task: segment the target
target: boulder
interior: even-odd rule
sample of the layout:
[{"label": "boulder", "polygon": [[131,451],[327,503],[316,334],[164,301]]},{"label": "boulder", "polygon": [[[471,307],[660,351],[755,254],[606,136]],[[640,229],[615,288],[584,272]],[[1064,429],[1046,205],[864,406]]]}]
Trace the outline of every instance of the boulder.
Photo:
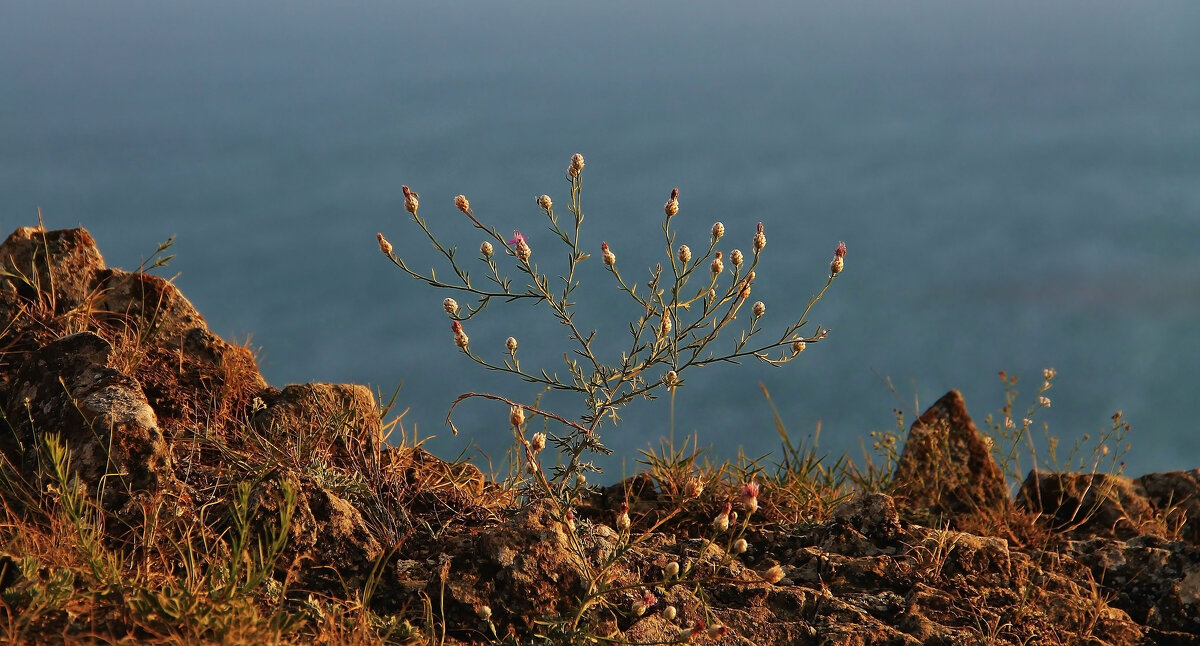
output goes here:
[{"label": "boulder", "polygon": [[1030,472],[1018,493],[1016,503],[1018,507],[1051,518],[1054,531],[1071,533],[1077,536],[1099,536],[1126,539],[1143,534],[1163,535],[1165,528],[1158,519],[1142,485],[1130,478],[1112,474],[1062,473],[1035,470]]},{"label": "boulder", "polygon": [[47,231],[40,227],[20,227],[0,244],[0,272],[17,275],[10,277],[0,273],[0,291],[12,291],[27,299],[37,299],[40,295],[46,304],[52,304],[56,313],[63,313],[84,303],[92,294],[96,275],[105,268],[105,263],[93,238],[85,228]]},{"label": "boulder", "polygon": [[999,510],[1008,505],[1008,492],[1004,475],[991,456],[989,444],[979,432],[967,411],[963,397],[959,391],[953,389],[936,402],[912,424],[893,478],[895,492],[910,507],[929,510],[936,515],[964,515],[986,510]]}]

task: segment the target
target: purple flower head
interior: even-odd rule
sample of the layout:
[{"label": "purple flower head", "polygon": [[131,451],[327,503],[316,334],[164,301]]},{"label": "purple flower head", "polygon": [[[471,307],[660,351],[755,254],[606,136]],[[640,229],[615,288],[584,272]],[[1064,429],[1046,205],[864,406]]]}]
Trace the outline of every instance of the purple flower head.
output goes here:
[{"label": "purple flower head", "polygon": [[526,240],[525,236],[517,230],[513,230],[513,239],[509,240],[509,244],[515,245],[521,242]]}]

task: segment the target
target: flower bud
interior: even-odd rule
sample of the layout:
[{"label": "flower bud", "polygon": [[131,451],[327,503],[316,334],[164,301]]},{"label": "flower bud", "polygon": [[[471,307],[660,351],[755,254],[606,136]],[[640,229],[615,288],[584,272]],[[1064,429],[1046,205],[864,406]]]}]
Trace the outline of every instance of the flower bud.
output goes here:
[{"label": "flower bud", "polygon": [[713,527],[719,532],[723,532],[729,529],[730,521],[730,513],[732,505],[727,502],[723,510],[719,515],[715,517],[712,523]]},{"label": "flower bud", "polygon": [[765,238],[763,223],[759,222],[757,226],[757,232],[753,240],[753,248],[756,253],[760,252],[766,245],[766,236]]},{"label": "flower bud", "polygon": [[662,381],[666,386],[671,387],[675,386],[679,383],[679,379],[675,370],[669,370],[663,377]]},{"label": "flower bud", "polygon": [[528,263],[532,251],[523,237],[517,241],[515,251],[516,256],[522,263]]},{"label": "flower bud", "polygon": [[668,621],[672,621],[676,618],[677,614],[676,606],[668,606],[664,609],[662,614],[664,619]]},{"label": "flower bud", "polygon": [[669,200],[664,204],[664,210],[668,219],[672,217],[678,213],[679,207],[678,195],[679,191],[679,188],[674,188],[671,193]]},{"label": "flower bud", "polygon": [[806,349],[806,345],[805,341],[801,340],[795,340],[792,345],[792,350],[794,354],[800,354]]},{"label": "flower bud", "polygon": [[730,252],[730,262],[736,267],[741,265],[743,261],[743,255],[741,251],[737,249],[735,249]]},{"label": "flower bud", "polygon": [[691,476],[685,483],[683,494],[686,499],[694,499],[699,497],[702,493],[704,489],[704,482],[695,476]]},{"label": "flower bud", "polygon": [[407,185],[402,185],[402,191],[405,198],[405,210],[407,211],[415,216],[417,213],[419,205],[418,199],[419,195],[410,189]]},{"label": "flower bud", "polygon": [[464,330],[462,324],[456,320],[451,322],[451,329],[453,333],[456,346],[460,348],[466,349],[468,345],[469,340]]},{"label": "flower bud", "polygon": [[544,210],[548,211],[552,209],[553,203],[549,195],[544,194],[539,197],[536,200],[537,205]]},{"label": "flower bud", "polygon": [[628,514],[629,506],[627,502],[621,502],[618,513],[616,517],[616,527],[618,531],[625,532],[630,528],[631,522]]},{"label": "flower bud", "polygon": [[723,223],[719,222],[714,223],[712,227],[712,235],[714,239],[719,239],[724,236],[725,230]]},{"label": "flower bud", "polygon": [[382,233],[377,233],[377,239],[381,252],[390,257],[393,251],[393,247],[389,241],[384,237]]},{"label": "flower bud", "polygon": [[731,547],[731,552],[735,554],[741,554],[746,552],[748,548],[748,543],[745,538],[740,538],[735,541]]},{"label": "flower bud", "polygon": [[545,448],[547,435],[543,432],[538,432],[531,437],[530,446],[533,452],[537,453],[541,451]]},{"label": "flower bud", "polygon": [[680,570],[679,562],[671,561],[673,562],[668,563],[663,572],[666,578],[672,578],[678,575]]},{"label": "flower bud", "polygon": [[607,242],[602,242],[602,247],[601,245],[603,263],[607,266],[612,267],[616,261],[615,253],[612,252]]},{"label": "flower bud", "polygon": [[723,625],[714,625],[708,629],[707,634],[710,638],[716,638],[721,637],[726,635],[728,631],[727,627]]},{"label": "flower bud", "polygon": [[715,256],[710,266],[710,271],[714,277],[720,274],[724,269],[724,265],[722,259],[722,254],[719,250],[715,255]]},{"label": "flower bud", "polygon": [[835,276],[843,270],[844,266],[844,258],[847,252],[846,246],[844,242],[839,242],[838,246],[835,250],[835,256],[830,266],[831,276]]},{"label": "flower bud", "polygon": [[757,301],[753,304],[752,311],[755,318],[761,318],[765,313],[766,308],[765,304],[761,301]]},{"label": "flower bud", "polygon": [[465,195],[457,195],[454,201],[456,208],[465,214],[470,214],[470,204],[468,200]]},{"label": "flower bud", "polygon": [[568,530],[573,533],[576,529],[575,522],[575,517],[572,509],[567,509],[564,520]]},{"label": "flower bud", "polygon": [[490,259],[494,252],[493,246],[489,241],[484,241],[481,245],[480,252],[485,259]]},{"label": "flower bud", "polygon": [[505,346],[507,350],[510,354],[515,354],[518,348],[518,343],[515,337],[509,337],[506,339]]},{"label": "flower bud", "polygon": [[577,153],[572,156],[568,167],[567,174],[570,178],[577,178],[585,165],[584,157],[580,153]]},{"label": "flower bud", "polygon": [[678,252],[678,257],[681,263],[686,264],[692,259],[692,254],[690,248],[686,245],[681,245]]},{"label": "flower bud", "polygon": [[760,487],[757,482],[752,480],[744,485],[741,491],[741,499],[744,507],[749,514],[753,514],[757,510],[758,504],[758,496],[760,491]]},{"label": "flower bud", "polygon": [[512,405],[510,408],[510,416],[509,421],[512,426],[518,428],[524,423],[526,418],[524,410],[520,405]]},{"label": "flower bud", "polygon": [[477,611],[478,616],[482,619],[486,621],[490,620],[492,613],[492,609],[486,605],[482,605]]},{"label": "flower bud", "polygon": [[448,315],[453,316],[458,312],[459,306],[456,301],[452,298],[446,298],[443,302],[443,307]]},{"label": "flower bud", "polygon": [[673,328],[673,324],[669,313],[664,312],[661,318],[660,329],[660,336],[665,337],[670,334]]}]

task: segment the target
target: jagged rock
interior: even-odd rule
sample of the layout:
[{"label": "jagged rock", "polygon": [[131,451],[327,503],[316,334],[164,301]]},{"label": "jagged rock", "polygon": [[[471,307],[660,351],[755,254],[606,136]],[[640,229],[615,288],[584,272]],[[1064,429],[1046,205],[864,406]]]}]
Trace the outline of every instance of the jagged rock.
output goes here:
[{"label": "jagged rock", "polygon": [[114,348],[106,341],[92,332],[81,332],[60,339],[29,355],[13,381],[4,406],[6,418],[13,424],[13,441],[7,449],[16,448],[19,455],[12,456],[28,474],[35,473],[44,432],[56,432],[69,449],[74,470],[93,492],[103,480],[106,504],[115,505],[126,500],[129,493],[162,490],[175,482],[170,451],[159,428],[156,417],[137,380],[108,366]]},{"label": "jagged rock", "polygon": [[889,495],[875,494],[859,495],[850,500],[842,502],[833,510],[831,515],[834,520],[848,524],[866,537],[873,540],[892,540],[900,530],[899,517],[893,500]]},{"label": "jagged rock", "polygon": [[1016,505],[1032,512],[1050,515],[1057,531],[1073,532],[1077,535],[1096,535],[1126,539],[1146,533],[1162,536],[1165,529],[1155,514],[1142,486],[1130,478],[1108,474],[1062,473],[1032,470],[1017,494]]},{"label": "jagged rock", "polygon": [[1003,509],[1008,503],[1008,493],[1004,476],[990,454],[989,446],[969,415],[960,391],[951,390],[934,404],[913,423],[893,477],[897,493],[911,506],[928,509],[937,514],[964,515],[987,509]]},{"label": "jagged rock", "polygon": [[114,317],[137,334],[141,343],[146,344],[152,343],[165,348],[177,350],[183,345],[188,332],[194,329],[208,330],[204,319],[191,303],[173,283],[161,277],[115,269],[100,271],[96,277],[96,296],[91,307],[99,312],[103,312],[110,320]]}]

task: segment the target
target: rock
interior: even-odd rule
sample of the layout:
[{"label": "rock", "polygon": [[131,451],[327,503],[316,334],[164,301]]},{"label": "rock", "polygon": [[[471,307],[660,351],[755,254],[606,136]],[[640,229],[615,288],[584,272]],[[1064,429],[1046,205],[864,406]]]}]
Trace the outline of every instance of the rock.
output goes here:
[{"label": "rock", "polygon": [[1027,477],[1016,497],[1017,506],[1034,513],[1047,515],[1052,518],[1055,531],[1072,533],[1078,536],[1102,536],[1126,539],[1146,533],[1162,536],[1166,530],[1158,520],[1142,486],[1130,478],[1107,474],[1061,473],[1033,470]]},{"label": "rock", "polygon": [[842,522],[854,528],[868,539],[888,541],[896,537],[900,530],[899,517],[893,500],[889,495],[875,494],[859,495],[850,500],[842,502],[832,511],[831,516],[835,521]]},{"label": "rock", "polygon": [[1157,518],[1161,521],[1169,535],[1177,527],[1181,538],[1195,545],[1200,545],[1200,468],[1187,471],[1179,471],[1147,474],[1136,479],[1150,504],[1155,510]]},{"label": "rock", "polygon": [[1139,536],[1127,541],[1116,541],[1100,538],[1067,543],[1065,553],[1089,568],[1091,577],[1103,587],[1111,605],[1126,611],[1133,620],[1163,634],[1155,643],[1197,643],[1177,641],[1171,634],[1190,634],[1195,641],[1200,634],[1200,549],[1180,541],[1170,541],[1152,536]]},{"label": "rock", "polygon": [[311,383],[300,385],[290,385],[274,394],[266,394],[263,398],[266,408],[253,416],[253,428],[269,437],[307,437],[310,442],[324,442],[331,451],[331,458],[338,463],[377,452],[383,440],[378,410],[374,396],[367,387],[358,385]]},{"label": "rock", "polygon": [[187,333],[194,329],[208,330],[204,319],[191,303],[173,283],[161,277],[118,270],[105,270],[97,273],[96,292],[93,308],[104,314],[109,324],[115,327],[124,326],[137,336],[140,344],[154,344],[164,348],[177,350],[183,345]]},{"label": "rock", "polygon": [[92,492],[104,481],[105,503],[110,508],[124,501],[131,492],[158,492],[175,484],[170,451],[138,381],[108,366],[113,349],[107,341],[90,332],[81,332],[60,339],[29,355],[13,381],[4,408],[6,419],[15,421],[13,442],[7,450],[16,449],[19,455],[13,456],[27,474],[36,474],[44,433],[53,431],[70,450],[72,467]]},{"label": "rock", "polygon": [[986,510],[1004,509],[1008,504],[1008,492],[1004,475],[991,456],[988,444],[968,414],[963,397],[957,390],[952,390],[935,403],[912,425],[893,478],[896,492],[909,506],[927,509],[935,514],[964,515]]},{"label": "rock", "polygon": [[0,245],[0,271],[18,274],[28,279],[29,283],[19,278],[6,278],[0,275],[0,291],[12,291],[27,299],[37,299],[40,292],[56,313],[63,313],[84,303],[92,295],[96,275],[105,268],[105,263],[93,238],[84,228],[46,232],[42,227],[20,227]]}]

